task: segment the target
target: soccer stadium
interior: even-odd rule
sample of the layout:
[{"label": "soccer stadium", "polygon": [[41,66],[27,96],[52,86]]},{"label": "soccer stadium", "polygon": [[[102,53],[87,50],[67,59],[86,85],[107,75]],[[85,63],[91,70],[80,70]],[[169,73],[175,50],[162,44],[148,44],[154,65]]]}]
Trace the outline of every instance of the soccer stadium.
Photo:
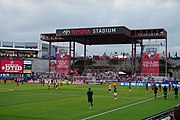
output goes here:
[{"label": "soccer stadium", "polygon": [[[114,26],[110,27],[101,27],[56,29],[54,33],[41,33],[39,42],[22,42],[0,41],[0,99],[0,119],[3,120],[86,120],[120,120],[171,120],[180,118],[180,103],[179,99],[180,79],[179,73],[180,59],[176,56],[172,56],[167,51],[167,32],[164,28],[136,29],[132,30],[124,26]],[[132,53],[120,52],[115,52],[110,54],[96,55],[87,56],[86,50],[88,45],[110,45],[112,44],[127,44],[131,45]],[[84,48],[84,56],[76,56],[76,43],[82,44]],[[69,46],[60,46],[52,43],[60,43],[67,42]],[[140,54],[137,54],[138,46],[140,49]],[[147,40],[152,42],[150,44]]]}]

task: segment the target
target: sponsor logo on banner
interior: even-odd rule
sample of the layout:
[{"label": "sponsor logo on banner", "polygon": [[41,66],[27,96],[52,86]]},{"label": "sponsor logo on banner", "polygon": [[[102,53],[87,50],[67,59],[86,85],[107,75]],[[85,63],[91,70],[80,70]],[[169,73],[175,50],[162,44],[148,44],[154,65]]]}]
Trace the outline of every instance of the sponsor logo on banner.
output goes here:
[{"label": "sponsor logo on banner", "polygon": [[70,30],[64,30],[63,33],[65,35],[69,35],[70,34]]},{"label": "sponsor logo on banner", "polygon": [[117,29],[115,28],[95,28],[91,29],[93,28],[90,28],[86,29],[70,29],[72,30],[66,29],[62,31],[60,31],[60,34],[67,36],[70,35],[86,35],[101,34],[105,34],[116,33],[117,31]]},{"label": "sponsor logo on banner", "polygon": [[149,58],[152,58],[150,59],[154,58],[157,52],[157,48],[146,48],[146,52],[148,53]]},{"label": "sponsor logo on banner", "polygon": [[56,60],[51,60],[50,62],[50,66],[55,66],[56,64]]},{"label": "sponsor logo on banner", "polygon": [[0,71],[3,73],[22,73],[23,69],[23,64],[22,60],[1,60],[1,67]]},{"label": "sponsor logo on banner", "polygon": [[157,52],[157,48],[156,48],[152,46],[144,49],[146,50],[143,52],[142,65],[142,75],[149,76],[147,75],[154,76],[158,76],[159,74],[159,63],[160,65],[159,60],[159,53]]},{"label": "sponsor logo on banner", "polygon": [[75,35],[78,34],[90,34],[90,32],[91,34],[90,29],[82,29],[80,30],[71,30],[71,33]]},{"label": "sponsor logo on banner", "polygon": [[67,51],[63,49],[58,51],[60,52],[58,54],[57,52],[56,59],[56,72],[62,74],[68,74],[70,66],[69,61],[70,63],[70,57],[71,56],[67,55]]}]

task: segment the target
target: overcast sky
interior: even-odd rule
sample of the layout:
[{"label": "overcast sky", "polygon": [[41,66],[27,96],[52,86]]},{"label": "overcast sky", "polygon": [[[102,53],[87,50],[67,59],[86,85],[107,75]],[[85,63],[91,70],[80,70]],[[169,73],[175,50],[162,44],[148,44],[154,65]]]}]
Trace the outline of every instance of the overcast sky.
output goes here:
[{"label": "overcast sky", "polygon": [[[180,56],[180,11],[180,0],[0,0],[0,40],[7,41],[38,41],[40,38],[40,34],[43,33],[55,32],[56,28],[63,28],[86,27],[109,26],[125,26],[130,29],[153,28],[164,28],[168,33],[168,51],[173,52],[177,51]],[[111,45],[109,46],[88,46],[88,54],[103,54],[106,50],[109,52],[131,52],[131,46],[125,45]],[[81,45],[77,45],[77,51],[79,54],[83,54],[82,52],[83,46]]]}]

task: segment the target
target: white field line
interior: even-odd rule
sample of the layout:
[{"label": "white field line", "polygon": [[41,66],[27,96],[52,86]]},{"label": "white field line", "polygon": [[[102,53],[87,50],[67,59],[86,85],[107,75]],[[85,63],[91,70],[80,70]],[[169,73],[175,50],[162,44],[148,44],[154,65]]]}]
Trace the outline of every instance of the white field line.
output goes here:
[{"label": "white field line", "polygon": [[[106,114],[116,111],[126,108],[139,104],[149,101],[154,99],[156,98],[150,98],[136,103],[131,104],[118,108],[114,109],[101,113],[88,117],[81,119],[82,120],[86,120],[100,116]],[[162,94],[161,96],[157,96],[157,98],[164,96]],[[173,93],[168,93],[171,94]]]},{"label": "white field line", "polygon": [[4,92],[8,92],[12,90],[11,88],[0,88],[0,92],[3,93]]}]

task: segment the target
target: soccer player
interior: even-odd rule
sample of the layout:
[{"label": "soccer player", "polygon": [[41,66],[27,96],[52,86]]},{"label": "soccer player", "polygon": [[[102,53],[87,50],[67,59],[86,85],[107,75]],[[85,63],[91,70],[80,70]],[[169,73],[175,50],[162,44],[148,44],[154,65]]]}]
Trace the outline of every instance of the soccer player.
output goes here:
[{"label": "soccer player", "polygon": [[167,99],[167,87],[165,86],[163,87],[164,95],[164,99]]},{"label": "soccer player", "polygon": [[44,86],[45,82],[44,78],[42,81],[42,85]]},{"label": "soccer player", "polygon": [[174,89],[175,95],[175,99],[178,99],[178,92],[179,88],[178,90],[177,85]]},{"label": "soccer player", "polygon": [[109,84],[108,89],[109,93],[111,93],[111,84]]},{"label": "soccer player", "polygon": [[131,91],[131,81],[129,81],[129,91]]},{"label": "soccer player", "polygon": [[170,92],[171,90],[171,84],[169,82],[169,86],[168,87]]},{"label": "soccer player", "polygon": [[146,84],[146,91],[148,91],[148,81]]},{"label": "soccer player", "polygon": [[153,83],[152,86],[152,91],[154,91],[155,85],[155,83]]},{"label": "soccer player", "polygon": [[154,94],[156,100],[157,91],[158,89],[156,85],[154,83]]},{"label": "soccer player", "polygon": [[114,86],[114,98],[116,101],[117,97],[117,89],[115,85]]},{"label": "soccer player", "polygon": [[93,105],[93,91],[92,93],[91,88],[89,88],[87,92],[88,101],[89,109],[92,109]]},{"label": "soccer player", "polygon": [[16,78],[16,87],[20,86],[19,85],[19,82]]},{"label": "soccer player", "polygon": [[48,84],[48,90],[50,90],[50,81]]},{"label": "soccer player", "polygon": [[4,82],[6,85],[6,79],[4,77]]},{"label": "soccer player", "polygon": [[172,91],[174,91],[174,85],[172,83]]},{"label": "soccer player", "polygon": [[22,85],[24,85],[24,79],[22,79]]},{"label": "soccer player", "polygon": [[53,81],[54,85],[54,88],[57,88],[56,85],[57,82],[55,80]]},{"label": "soccer player", "polygon": [[57,80],[55,88],[58,89],[59,87],[59,82]]},{"label": "soccer player", "polygon": [[159,88],[160,93],[162,88],[161,89],[161,84],[160,82],[158,86]]}]

